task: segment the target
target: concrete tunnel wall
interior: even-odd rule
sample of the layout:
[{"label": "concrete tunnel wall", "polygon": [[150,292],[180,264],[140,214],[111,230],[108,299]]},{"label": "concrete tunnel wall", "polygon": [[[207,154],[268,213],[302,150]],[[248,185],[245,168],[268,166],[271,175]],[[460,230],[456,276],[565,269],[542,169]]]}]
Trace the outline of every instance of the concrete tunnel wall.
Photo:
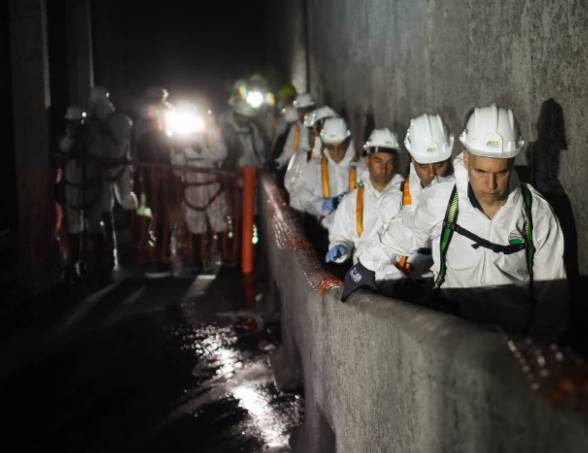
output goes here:
[{"label": "concrete tunnel wall", "polygon": [[[534,144],[533,151],[538,158],[531,170],[541,191],[554,193],[560,205],[562,192],[569,196],[577,228],[580,268],[582,274],[588,273],[588,130],[585,120],[588,114],[588,26],[588,2],[581,0],[506,0],[498,2],[479,0],[290,0],[276,17],[274,34],[283,49],[277,56],[285,74],[294,79],[305,69],[306,62],[297,57],[304,42],[288,27],[279,27],[283,21],[305,25],[298,17],[307,17],[309,88],[320,100],[346,112],[358,145],[362,142],[367,118],[373,119],[373,126],[394,128],[403,137],[410,118],[426,111],[441,113],[456,136],[461,131],[466,113],[471,107],[496,102],[513,108],[519,118],[526,141]],[[551,98],[555,101],[541,111],[543,103]],[[526,155],[520,155],[519,164],[526,164]],[[570,236],[576,236],[571,225]],[[563,123],[558,117],[563,110]]]},{"label": "concrete tunnel wall", "polygon": [[284,342],[276,359],[292,370],[301,369],[305,396],[305,421],[296,439],[294,451],[307,453],[410,452],[513,452],[551,451],[584,452],[588,449],[587,419],[578,413],[551,405],[533,391],[501,335],[457,318],[399,301],[363,292],[352,296],[346,305],[339,301],[341,288],[334,279],[322,270],[317,255],[305,238],[300,225],[272,178],[266,175],[260,181],[260,219],[273,281],[279,295]]}]

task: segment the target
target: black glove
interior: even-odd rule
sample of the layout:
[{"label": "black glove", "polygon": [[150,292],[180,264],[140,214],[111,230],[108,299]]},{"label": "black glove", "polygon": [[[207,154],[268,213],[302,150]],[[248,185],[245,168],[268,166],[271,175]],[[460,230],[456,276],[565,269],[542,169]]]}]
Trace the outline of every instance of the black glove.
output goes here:
[{"label": "black glove", "polygon": [[358,260],[357,264],[353,265],[347,272],[345,276],[343,292],[341,298],[342,303],[346,301],[350,295],[359,289],[364,288],[368,288],[375,291],[376,290],[375,277],[375,272],[365,268]]}]

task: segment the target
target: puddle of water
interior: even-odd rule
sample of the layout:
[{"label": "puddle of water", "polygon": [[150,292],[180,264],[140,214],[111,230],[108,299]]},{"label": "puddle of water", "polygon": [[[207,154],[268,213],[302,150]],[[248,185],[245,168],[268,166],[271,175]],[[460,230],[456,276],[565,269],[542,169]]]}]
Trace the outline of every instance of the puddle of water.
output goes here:
[{"label": "puddle of water", "polygon": [[232,323],[227,326],[212,324],[202,325],[188,330],[181,333],[183,348],[191,352],[198,361],[193,374],[200,390],[194,389],[186,391],[190,394],[184,404],[184,411],[190,411],[197,422],[218,417],[219,405],[214,402],[224,401],[221,412],[228,416],[234,412],[245,416],[235,420],[234,435],[243,439],[257,439],[260,448],[246,451],[289,451],[288,438],[300,422],[302,411],[302,400],[299,396],[283,394],[275,386],[272,373],[268,363],[267,351],[272,349],[259,320],[255,314],[244,312],[220,313],[220,318],[231,319]]}]

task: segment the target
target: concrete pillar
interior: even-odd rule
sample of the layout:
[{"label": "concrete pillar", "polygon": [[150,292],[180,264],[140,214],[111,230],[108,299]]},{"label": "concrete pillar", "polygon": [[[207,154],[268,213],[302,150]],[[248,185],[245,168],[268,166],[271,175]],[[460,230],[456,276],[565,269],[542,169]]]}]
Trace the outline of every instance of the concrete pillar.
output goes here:
[{"label": "concrete pillar", "polygon": [[19,257],[18,268],[21,286],[31,292],[36,293],[48,289],[52,283],[51,272],[53,260],[52,222],[54,217],[53,200],[53,185],[51,180],[49,154],[50,150],[49,115],[50,101],[46,10],[45,0],[10,0],[10,28],[14,134],[14,150],[16,158],[18,219]]},{"label": "concrete pillar", "polygon": [[92,32],[90,0],[66,0],[65,5],[65,18],[67,49],[67,55],[69,90],[68,94],[69,102],[87,108],[87,103],[89,95],[89,89],[94,83],[93,53],[92,46]]}]

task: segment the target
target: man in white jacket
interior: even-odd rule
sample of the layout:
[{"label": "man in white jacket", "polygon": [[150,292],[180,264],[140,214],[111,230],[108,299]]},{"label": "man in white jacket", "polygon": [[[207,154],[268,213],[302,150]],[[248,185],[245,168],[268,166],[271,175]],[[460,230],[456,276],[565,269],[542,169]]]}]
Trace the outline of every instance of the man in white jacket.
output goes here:
[{"label": "man in white jacket", "polygon": [[286,166],[293,155],[303,150],[304,144],[308,142],[308,129],[304,127],[303,121],[306,114],[309,113],[315,104],[314,98],[308,93],[302,93],[297,96],[293,104],[297,111],[298,115],[297,121],[290,125],[287,138],[281,153],[278,158],[275,159],[274,163],[277,169],[281,169]]},{"label": "man in white jacket", "polygon": [[[369,238],[375,226],[386,222],[400,211],[402,194],[400,187],[404,178],[396,172],[399,143],[396,135],[388,129],[376,129],[371,134],[364,147],[368,172],[364,173],[361,185],[344,198],[335,211],[333,221],[329,229],[329,249],[325,258],[326,263],[342,263],[348,260],[353,254],[354,262],[358,261],[355,252],[360,246],[361,242]],[[390,262],[391,271],[400,274],[399,270]]]},{"label": "man in white jacket", "polygon": [[456,183],[446,182],[433,185],[420,193],[415,211],[396,217],[379,235],[379,239],[365,256],[346,275],[343,300],[360,287],[375,287],[374,263],[393,256],[409,255],[432,241],[435,279],[434,286],[440,300],[449,301],[453,310],[470,320],[497,325],[510,332],[528,333],[540,340],[553,341],[563,333],[567,325],[569,293],[563,259],[564,241],[561,228],[549,205],[533,187],[520,182],[514,168],[514,159],[524,144],[519,131],[519,127],[512,110],[493,105],[473,110],[459,139],[465,147],[462,164],[455,167]]},{"label": "man in white jacket", "polygon": [[321,141],[325,146],[322,157],[308,162],[301,177],[297,190],[292,195],[294,203],[302,207],[304,211],[318,219],[323,227],[328,229],[333,219],[333,213],[344,196],[357,187],[360,175],[365,171],[365,163],[357,158],[354,147],[350,138],[351,134],[343,118],[328,118],[320,134]]},{"label": "man in white jacket", "polygon": [[303,123],[308,132],[306,134],[307,141],[302,143],[302,150],[292,156],[288,164],[284,178],[284,185],[290,196],[290,206],[297,211],[303,211],[303,207],[298,203],[298,199],[292,195],[298,190],[299,181],[307,163],[314,159],[320,158],[323,146],[319,136],[325,121],[329,118],[338,116],[336,112],[331,108],[327,106],[323,106],[305,115]]},{"label": "man in white jacket", "polygon": [[[441,181],[454,181],[452,164],[451,160],[454,138],[439,115],[425,113],[411,120],[406,135],[404,143],[410,155],[409,174],[402,184],[401,189],[402,194],[401,201],[402,210],[414,210],[419,195],[424,188]],[[432,265],[431,248],[430,244],[411,256],[401,256],[391,262],[387,259],[379,265],[376,271],[376,280],[393,280],[398,279],[398,269],[405,276],[418,279],[424,277],[429,278],[431,274],[430,269]],[[358,249],[358,257],[365,253],[370,253],[371,242],[378,241],[377,234],[382,228],[386,228],[386,223],[380,223],[366,239]],[[387,216],[388,221],[394,216]]]}]

